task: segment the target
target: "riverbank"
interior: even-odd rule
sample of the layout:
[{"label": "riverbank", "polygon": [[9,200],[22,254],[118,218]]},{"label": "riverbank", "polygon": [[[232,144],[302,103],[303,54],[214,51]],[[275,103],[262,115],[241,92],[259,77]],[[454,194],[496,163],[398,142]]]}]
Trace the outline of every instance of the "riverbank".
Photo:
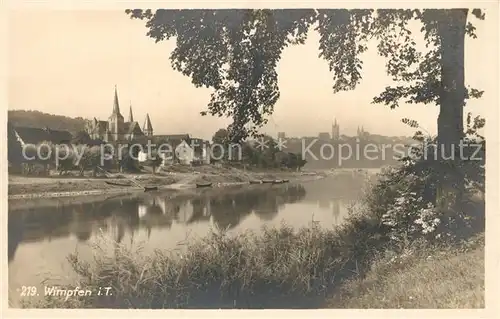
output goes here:
[{"label": "riverbank", "polygon": [[[151,254],[137,246],[133,248],[116,242],[111,237],[96,242],[97,248],[91,262],[77,254],[70,254],[68,261],[78,277],[73,284],[92,290],[111,286],[112,295],[106,297],[96,296],[66,299],[47,296],[39,303],[30,302],[23,307],[144,309],[175,308],[194,309],[249,308],[258,309],[311,308],[480,308],[484,306],[484,223],[473,221],[484,214],[484,202],[477,197],[477,205],[464,205],[465,213],[471,223],[456,228],[445,226],[436,232],[447,237],[423,235],[396,237],[394,230],[380,221],[387,209],[374,197],[368,197],[360,205],[354,206],[341,225],[325,228],[312,221],[310,226],[297,229],[284,225],[236,234],[217,229],[205,237],[182,243],[183,250],[158,250]],[[113,254],[99,253],[103,247],[114,247]],[[217,189],[194,189],[189,192],[217,191]],[[380,184],[371,191],[381,192]],[[249,185],[243,187],[264,187],[261,185]],[[174,192],[180,197],[185,192]],[[285,187],[282,185],[268,185],[272,187]]]},{"label": "riverbank", "polygon": [[[23,199],[52,198],[70,197],[94,195],[116,195],[140,192],[144,189],[137,185],[152,186],[157,186],[159,190],[178,190],[195,188],[197,183],[212,183],[214,187],[220,187],[249,184],[252,180],[268,180],[287,179],[291,182],[302,182],[322,178],[335,173],[328,171],[304,172],[274,171],[246,171],[234,168],[219,168],[211,166],[189,168],[189,171],[175,172],[152,174],[115,174],[107,178],[83,178],[54,176],[50,177],[39,177],[9,176],[8,191],[8,200]],[[121,186],[109,185],[104,181],[119,183],[130,183],[132,186]],[[137,184],[130,182],[132,178]]]},{"label": "riverbank", "polygon": [[160,251],[151,256],[119,246],[112,256],[97,255],[94,263],[88,264],[80,260],[78,255],[71,255],[69,261],[80,276],[79,285],[95,291],[99,287],[112,287],[113,295],[106,297],[93,296],[67,299],[48,296],[37,302],[32,300],[22,305],[26,308],[68,308],[157,309],[173,308],[194,309],[228,309],[232,308],[269,309],[295,309],[340,308],[360,309],[429,308],[483,308],[485,303],[484,278],[484,233],[477,235],[460,246],[445,246],[414,243],[404,249],[402,254],[393,254],[385,247],[376,252],[360,251],[353,236],[345,237],[352,229],[340,228],[340,236],[333,230],[322,229],[314,226],[294,232],[284,225],[280,228],[266,229],[259,235],[247,233],[236,238],[217,233],[190,245],[182,256],[173,257],[171,253]]}]

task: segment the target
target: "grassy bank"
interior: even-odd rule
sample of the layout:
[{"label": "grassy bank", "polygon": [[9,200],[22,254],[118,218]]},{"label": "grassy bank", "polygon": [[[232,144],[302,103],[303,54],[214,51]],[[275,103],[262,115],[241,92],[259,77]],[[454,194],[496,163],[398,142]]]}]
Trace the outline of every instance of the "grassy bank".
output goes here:
[{"label": "grassy bank", "polygon": [[358,308],[362,309],[385,308],[418,308],[422,309],[485,308],[485,286],[484,277],[485,266],[484,233],[473,238],[459,247],[413,247],[400,256],[384,256],[374,261],[371,268],[364,277],[350,280],[344,284],[334,297],[326,303],[328,308]]},{"label": "grassy bank", "polygon": [[261,234],[247,233],[234,237],[217,231],[202,240],[190,244],[182,255],[161,250],[150,256],[120,246],[113,256],[98,253],[96,261],[90,264],[73,255],[68,258],[80,277],[78,286],[96,291],[100,287],[112,287],[113,296],[96,296],[65,300],[60,297],[48,297],[40,303],[24,305],[25,307],[114,308],[344,308],[470,308],[484,307],[484,235],[479,235],[457,246],[437,245],[416,241],[400,250],[388,244],[386,239],[378,236],[377,227],[364,218],[351,217],[350,222],[334,230],[321,228],[316,225],[296,231],[286,226],[280,228],[264,229]]}]

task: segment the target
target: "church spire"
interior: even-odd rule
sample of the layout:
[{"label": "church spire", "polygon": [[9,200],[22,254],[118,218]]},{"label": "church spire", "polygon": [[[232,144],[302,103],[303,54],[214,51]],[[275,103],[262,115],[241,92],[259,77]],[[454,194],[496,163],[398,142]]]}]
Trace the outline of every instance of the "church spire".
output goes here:
[{"label": "church spire", "polygon": [[119,104],[118,100],[117,87],[115,84],[114,100],[113,107],[113,114],[120,114]]},{"label": "church spire", "polygon": [[144,134],[148,136],[152,136],[153,134],[153,130],[149,115],[148,113],[146,116],[145,124],[144,122],[143,130]]},{"label": "church spire", "polygon": [[130,101],[130,106],[129,115],[128,122],[134,122],[133,118],[132,107],[131,103]]}]

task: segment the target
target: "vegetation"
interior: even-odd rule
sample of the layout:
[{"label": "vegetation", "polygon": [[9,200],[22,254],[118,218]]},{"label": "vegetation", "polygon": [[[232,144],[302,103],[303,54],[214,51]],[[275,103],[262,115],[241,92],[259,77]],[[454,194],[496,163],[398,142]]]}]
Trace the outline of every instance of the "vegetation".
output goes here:
[{"label": "vegetation", "polygon": [[88,145],[93,143],[94,142],[91,138],[87,132],[83,131],[79,131],[75,133],[71,142],[73,144],[83,144]]},{"label": "vegetation", "polygon": [[85,121],[82,117],[72,118],[64,116],[45,113],[39,111],[27,110],[8,110],[8,120],[14,127],[17,126],[40,128],[48,127],[54,130],[63,130],[71,132],[73,134],[84,130]]},{"label": "vegetation", "polygon": [[345,283],[337,293],[327,304],[327,308],[347,308],[362,309],[385,308],[454,309],[461,308],[485,308],[485,285],[484,234],[473,238],[464,245],[458,248],[442,247],[412,247],[399,256],[388,254],[375,260],[365,277],[351,280]]},{"label": "vegetation", "polygon": [[[403,81],[406,85],[386,88],[374,101],[396,107],[401,100],[411,103],[434,103],[440,107],[438,138],[447,145],[457,144],[463,133],[463,108],[465,99],[481,97],[482,92],[464,86],[464,42],[466,36],[477,37],[470,18],[485,19],[482,10],[454,9],[390,9],[386,10],[306,9],[263,10],[241,9],[219,10],[150,10],[135,9],[125,11],[130,17],[145,20],[149,36],[158,42],[176,37],[176,47],[170,57],[173,68],[190,77],[194,85],[213,88],[214,92],[208,106],[208,112],[213,115],[230,117],[234,120],[229,129],[232,139],[242,139],[249,134],[256,133],[258,128],[267,122],[265,115],[272,114],[274,105],[280,96],[277,80],[276,66],[284,49],[289,45],[304,44],[309,28],[314,28],[321,36],[319,45],[320,57],[326,60],[333,75],[333,91],[353,90],[361,80],[362,62],[359,56],[368,49],[367,43],[371,38],[378,41],[378,53],[388,59],[387,72],[397,81]],[[412,22],[420,23],[429,52],[419,52],[409,27]],[[194,49],[192,43],[200,39],[199,43]]]},{"label": "vegetation", "polygon": [[232,142],[228,129],[219,129],[213,136],[212,141],[214,145],[220,145],[223,147],[213,147],[212,152],[216,161],[220,160],[237,162],[256,167],[263,168],[286,168],[295,170],[299,170],[306,164],[306,160],[302,158],[301,153],[285,152],[281,151],[278,146],[276,141],[269,135],[261,134],[258,138],[253,140],[249,139],[237,142]]},{"label": "vegetation", "polygon": [[7,125],[7,138],[8,144],[7,148],[8,154],[8,162],[11,163],[21,163],[22,159],[22,149],[21,145],[17,139],[13,128],[10,122],[8,122]]},{"label": "vegetation", "polygon": [[100,146],[95,146],[89,147],[83,144],[66,146],[64,145],[55,145],[50,142],[44,141],[37,145],[33,145],[25,149],[26,157],[31,160],[26,160],[22,163],[23,169],[22,174],[48,175],[50,169],[54,168],[62,175],[72,170],[77,169],[82,177],[87,169],[92,171],[92,176],[96,176],[101,173],[98,167],[109,166],[109,160],[104,160],[104,163],[101,163],[101,159],[102,150]]},{"label": "vegetation", "polygon": [[[381,291],[372,289],[404,289],[400,285],[431,271],[443,275],[442,280],[424,281],[401,295],[419,299],[404,303],[396,293],[388,294],[387,299],[379,307],[434,305],[442,307],[453,307],[464,300],[462,287],[474,297],[463,306],[479,306],[484,304],[481,258],[481,240],[484,229],[484,201],[474,199],[462,204],[463,210],[450,215],[449,210],[434,205],[426,187],[437,171],[417,169],[425,163],[425,158],[404,158],[405,166],[384,169],[375,183],[369,186],[363,202],[354,208],[343,224],[333,229],[320,228],[314,221],[311,226],[297,231],[287,226],[234,236],[220,230],[203,240],[193,242],[179,252],[157,251],[154,255],[145,256],[139,251],[131,251],[121,247],[111,256],[106,253],[98,253],[92,264],[80,259],[78,255],[71,255],[69,259],[79,278],[80,285],[87,287],[112,287],[113,296],[75,299],[71,307],[142,308],[316,308],[328,305],[338,307],[342,300],[351,305],[375,306]],[[451,273],[459,273],[465,270],[475,273],[473,277],[462,279],[449,277]],[[60,300],[48,298],[39,307],[57,307]],[[475,198],[471,194],[479,190],[475,184],[468,184],[468,199]],[[465,255],[459,252],[472,243],[480,246]],[[443,260],[434,261],[432,256],[442,256],[454,263],[448,264]],[[483,174],[476,174],[476,183],[484,186]],[[471,161],[464,159],[462,168],[473,165]],[[438,302],[430,303],[433,297],[438,298],[447,297]],[[426,294],[417,293],[425,285]],[[431,256],[430,261],[423,258],[428,252]],[[360,290],[361,295],[353,295]]]}]

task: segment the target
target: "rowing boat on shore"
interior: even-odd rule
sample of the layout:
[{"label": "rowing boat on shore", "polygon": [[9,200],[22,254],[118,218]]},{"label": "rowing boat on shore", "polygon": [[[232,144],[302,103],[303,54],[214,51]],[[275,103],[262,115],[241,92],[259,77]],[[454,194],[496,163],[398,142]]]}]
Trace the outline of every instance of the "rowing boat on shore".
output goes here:
[{"label": "rowing boat on shore", "polygon": [[105,181],[106,184],[114,186],[129,187],[131,186],[131,184],[123,183],[119,183],[115,182]]},{"label": "rowing boat on shore", "polygon": [[202,188],[211,187],[212,185],[212,183],[196,183],[196,187],[198,188]]}]

